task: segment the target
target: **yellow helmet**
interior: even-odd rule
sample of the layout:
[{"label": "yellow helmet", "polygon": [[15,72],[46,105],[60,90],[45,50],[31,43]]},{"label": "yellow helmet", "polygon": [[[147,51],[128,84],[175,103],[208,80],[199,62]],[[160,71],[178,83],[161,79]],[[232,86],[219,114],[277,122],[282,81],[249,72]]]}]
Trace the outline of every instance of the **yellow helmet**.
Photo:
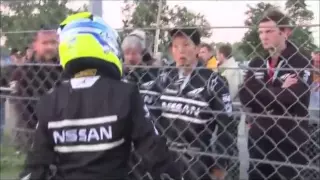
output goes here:
[{"label": "yellow helmet", "polygon": [[121,53],[119,37],[118,33],[102,20],[104,19],[93,15],[89,12],[82,12],[70,16],[65,19],[60,25],[58,31],[60,43],[59,44],[59,49],[60,63],[64,69],[73,69],[74,73],[87,69],[97,68],[105,66],[113,67],[110,69],[115,69],[120,77],[122,76],[122,53]]}]

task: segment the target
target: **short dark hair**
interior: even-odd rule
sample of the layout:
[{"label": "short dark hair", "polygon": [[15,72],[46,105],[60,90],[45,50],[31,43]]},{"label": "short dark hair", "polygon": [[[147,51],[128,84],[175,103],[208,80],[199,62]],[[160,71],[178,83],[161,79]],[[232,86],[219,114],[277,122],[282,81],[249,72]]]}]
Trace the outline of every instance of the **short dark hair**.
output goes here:
[{"label": "short dark hair", "polygon": [[171,38],[173,38],[177,36],[188,36],[195,45],[199,45],[201,41],[201,35],[199,31],[197,30],[199,29],[190,28],[192,29],[188,28],[182,28],[180,29],[174,29],[169,32]]},{"label": "short dark hair", "polygon": [[18,54],[19,50],[16,48],[12,48],[10,54],[10,55],[14,55]]},{"label": "short dark hair", "polygon": [[35,33],[33,37],[33,41],[37,40],[37,39],[39,35],[39,34],[49,32],[55,32],[56,31],[55,28],[50,27],[45,25],[40,25],[40,26],[39,30]]},{"label": "short dark hair", "polygon": [[260,21],[259,23],[261,23],[271,21],[275,22],[276,24],[280,26],[280,30],[282,31],[287,28],[290,28],[288,27],[290,24],[290,19],[283,13],[280,10],[276,9],[270,9],[265,12],[263,17]]},{"label": "short dark hair", "polygon": [[210,44],[206,43],[201,43],[200,46],[200,48],[206,48],[209,52],[213,52],[214,49]]},{"label": "short dark hair", "polygon": [[230,58],[232,55],[232,46],[229,44],[224,44],[218,47],[218,52],[222,54],[224,54],[222,55],[226,58]]}]

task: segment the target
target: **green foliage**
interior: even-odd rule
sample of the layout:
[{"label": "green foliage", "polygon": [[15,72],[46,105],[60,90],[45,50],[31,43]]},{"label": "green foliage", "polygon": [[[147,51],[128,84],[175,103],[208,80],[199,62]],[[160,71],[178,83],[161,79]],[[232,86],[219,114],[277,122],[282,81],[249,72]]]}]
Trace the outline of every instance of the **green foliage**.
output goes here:
[{"label": "green foliage", "polygon": [[311,11],[307,9],[307,4],[306,6],[305,0],[287,0],[285,6],[289,16],[293,21],[297,23],[302,22],[300,23],[309,22],[314,19],[314,13]]},{"label": "green foliage", "polygon": [[309,29],[310,28],[304,27],[298,27],[294,29],[293,30],[292,34],[289,39],[289,40],[298,46],[298,47],[310,52],[317,47],[314,43],[314,39],[312,33]]},{"label": "green foliage", "polygon": [[[291,37],[290,35],[289,40],[299,47],[308,50],[314,49],[315,46],[313,42],[312,32],[310,31],[308,27],[302,27],[298,24],[308,24],[313,18],[313,12],[307,9],[307,4],[306,6],[305,0],[287,0],[286,5],[286,9],[288,12],[288,17],[290,17],[293,27]],[[267,52],[263,49],[260,42],[258,33],[257,28],[258,23],[261,19],[266,11],[271,8],[278,8],[270,4],[261,2],[254,7],[248,6],[249,10],[246,12],[247,18],[245,25],[251,27],[245,34],[242,40],[242,44],[238,48],[243,52],[245,56],[248,60],[255,56],[265,56]]]},{"label": "green foliage", "polygon": [[[125,16],[123,20],[124,28],[131,28],[129,29],[138,28],[142,28],[148,33],[150,37],[154,38],[156,33],[157,25],[157,17],[159,6],[159,1],[154,0],[142,1],[138,1],[130,2],[125,0],[126,4],[122,11]],[[212,32],[211,33],[210,25],[203,15],[194,13],[190,11],[186,8],[180,6],[170,7],[167,5],[165,0],[162,0],[162,4],[160,20],[160,28],[163,27],[198,27],[204,37],[210,37]],[[159,51],[165,51],[170,41],[167,35],[167,29],[163,29],[165,30],[160,31],[160,42]],[[129,32],[127,30],[121,34],[124,36]]]},{"label": "green foliage", "polygon": [[301,24],[310,24],[314,17],[314,13],[311,11],[307,9],[307,4],[306,6],[305,0],[287,0],[286,5],[286,10],[288,11],[288,15],[291,19],[293,22],[291,23],[297,27],[293,29],[293,30],[292,34],[289,39],[291,41],[300,47],[308,51],[312,51],[316,46],[314,43],[314,40],[312,34],[309,27],[303,27],[298,25]]},{"label": "green foliage", "polygon": [[7,39],[5,46],[9,48],[17,48],[21,49],[31,43],[34,32],[38,30],[44,26],[45,27],[55,29],[57,28],[59,23],[68,15],[76,12],[82,10],[86,10],[85,6],[80,9],[75,11],[66,7],[68,0],[26,0],[22,1],[6,1],[6,6],[10,9],[10,13],[1,13],[1,30],[4,32]]},{"label": "green foliage", "polygon": [[25,159],[25,154],[21,153],[18,153],[17,151],[14,147],[11,140],[8,135],[5,134],[1,139],[0,152],[0,179],[17,179],[19,174],[22,171]]},{"label": "green foliage", "polygon": [[210,28],[210,23],[206,20],[205,16],[200,13],[198,13],[196,14],[190,11],[185,7],[182,7],[177,5],[170,9],[169,12],[169,21],[171,25],[174,25],[180,27],[198,27],[203,37],[210,37],[212,34],[212,32]]},{"label": "green foliage", "polygon": [[242,44],[241,42],[237,42],[233,44],[232,45],[233,53],[233,57],[234,57],[236,61],[246,61],[247,59],[246,55],[244,53],[240,47]]},{"label": "green foliage", "polygon": [[10,49],[9,49],[4,46],[0,46],[0,53],[1,57],[4,56],[9,56],[10,54]]}]

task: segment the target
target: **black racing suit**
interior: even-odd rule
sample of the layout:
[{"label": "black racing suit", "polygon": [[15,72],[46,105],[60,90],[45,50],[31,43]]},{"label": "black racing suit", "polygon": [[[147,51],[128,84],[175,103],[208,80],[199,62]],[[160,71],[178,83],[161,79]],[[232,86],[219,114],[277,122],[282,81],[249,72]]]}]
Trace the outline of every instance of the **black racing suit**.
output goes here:
[{"label": "black racing suit", "polygon": [[39,120],[35,134],[35,139],[33,148],[27,157],[25,170],[22,176],[34,180],[43,180],[49,171],[49,165],[53,164],[57,166],[57,171],[52,180],[121,180],[126,179],[129,171],[128,163],[132,142],[136,151],[142,155],[145,163],[151,172],[158,174],[165,172],[169,174],[175,179],[180,179],[179,165],[174,163],[172,154],[168,151],[165,140],[156,134],[153,124],[147,117],[146,109],[137,88],[131,84],[99,76],[74,78],[61,84],[61,85],[41,98],[37,107],[37,116]]},{"label": "black racing suit", "polygon": [[[204,180],[211,179],[210,175],[213,168],[226,169],[229,161],[227,158],[213,158],[212,153],[216,153],[229,156],[233,154],[229,150],[234,146],[236,137],[231,137],[230,129],[232,122],[231,114],[232,112],[232,105],[227,82],[224,78],[208,69],[194,70],[188,78],[179,77],[179,69],[172,69],[168,72],[164,72],[159,75],[157,80],[140,90],[141,94],[148,100],[144,102],[149,106],[150,110],[159,114],[159,119],[157,119],[156,124],[161,133],[168,139],[172,149],[182,153],[178,153],[181,161],[184,165],[184,178],[187,180],[202,179]],[[218,129],[217,137],[215,145],[215,151],[212,150],[212,136],[217,127]]]}]

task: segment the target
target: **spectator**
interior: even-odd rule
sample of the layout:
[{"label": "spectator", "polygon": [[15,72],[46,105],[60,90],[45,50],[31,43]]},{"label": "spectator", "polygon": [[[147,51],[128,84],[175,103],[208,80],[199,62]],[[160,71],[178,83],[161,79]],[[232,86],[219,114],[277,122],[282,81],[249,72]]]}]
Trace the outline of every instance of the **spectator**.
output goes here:
[{"label": "spectator", "polygon": [[[310,68],[310,60],[308,53],[301,51],[293,44],[287,41],[287,32],[285,27],[279,27],[278,25],[284,26],[289,25],[289,19],[281,12],[277,10],[266,11],[265,15],[261,20],[258,27],[259,35],[263,48],[269,52],[268,56],[263,58],[259,57],[253,59],[249,64],[249,69],[246,75],[243,86],[240,90],[240,100],[245,107],[251,108],[252,112],[257,114],[254,119],[249,130],[249,154],[251,159],[257,159],[261,161],[250,163],[249,176],[249,180],[266,179],[291,179],[297,180],[304,179],[299,170],[284,163],[290,163],[304,165],[308,163],[307,157],[302,150],[302,147],[307,144],[308,138],[307,128],[309,123],[302,119],[308,116],[308,105],[309,105],[311,77],[308,69],[300,70],[304,68]],[[262,161],[275,161],[281,165],[277,165]],[[283,71],[279,68],[287,68]]]},{"label": "spectator", "polygon": [[[317,48],[312,54],[313,63],[315,71],[313,73],[313,82],[311,87],[310,104],[310,115],[311,117],[316,119],[320,119],[320,79],[320,48]],[[317,123],[319,123],[318,121]]]},{"label": "spectator", "polygon": [[[58,63],[58,57],[57,53],[58,43],[58,37],[56,31],[52,30],[44,29],[39,30],[34,37],[33,46],[33,52],[34,50],[33,56],[29,59],[33,62],[42,63]],[[28,55],[29,57],[31,52],[29,52]]]},{"label": "spectator", "polygon": [[[22,97],[22,99],[13,101],[15,111],[20,113],[16,123],[19,128],[25,128],[30,130],[34,129],[37,122],[37,118],[35,115],[34,110],[36,103],[35,99],[41,96],[46,92],[56,85],[59,81],[61,77],[62,70],[60,66],[51,66],[53,65],[46,66],[42,64],[35,64],[33,65],[19,66],[13,70],[10,83],[14,89],[13,95]],[[57,44],[56,33],[53,31],[47,31],[41,30],[36,33],[33,44],[36,50],[32,58],[32,62],[47,63],[54,63],[58,62],[57,53]],[[18,148],[21,150],[28,150],[25,148],[30,148],[25,145],[31,145],[31,140],[27,131],[25,132],[18,132],[18,134],[14,135],[17,141]]]},{"label": "spectator", "polygon": [[238,64],[232,56],[232,49],[231,45],[226,44],[220,46],[217,51],[216,56],[219,63],[219,71],[223,71],[221,75],[225,77],[227,80],[229,84],[230,92],[232,100],[234,100],[238,94],[238,90],[239,86],[242,82],[243,76]]},{"label": "spectator", "polygon": [[151,43],[150,42],[145,32],[141,30],[136,30],[132,32],[126,37],[124,39],[121,46],[122,50],[124,53],[124,59],[125,65],[131,65],[129,66],[136,65],[144,65],[142,64],[150,65],[153,63],[153,59],[150,48]]},{"label": "spectator", "polygon": [[[10,53],[10,55],[6,64],[1,64],[0,85],[2,87],[9,87],[10,85],[9,80],[12,73],[15,67],[13,66],[22,63],[22,60],[21,55],[18,49],[17,48],[13,48]],[[5,99],[4,96],[0,98],[0,140],[1,142],[1,137],[3,134],[3,127],[5,123],[5,111],[6,97]],[[2,91],[3,90],[0,91],[1,95],[7,95],[9,92],[6,90]]]},{"label": "spectator", "polygon": [[24,63],[25,61],[24,54],[20,51],[18,51],[16,55],[16,62],[15,63],[16,65],[20,65]]},{"label": "spectator", "polygon": [[[320,165],[320,138],[319,140],[320,134],[320,102],[320,47],[312,52],[313,68],[314,68],[313,75],[313,81],[311,87],[310,103],[309,108],[311,120],[309,125],[310,131],[310,135],[311,139],[310,143],[310,147],[306,147],[308,148],[309,156],[312,160],[312,164],[316,165],[318,168]],[[320,179],[320,172],[313,172],[311,176],[315,179]]]},{"label": "spectator", "polygon": [[32,46],[29,46],[25,48],[24,53],[25,57],[24,55],[25,61],[26,62],[31,62],[34,52]]},{"label": "spectator", "polygon": [[[157,77],[157,73],[158,69],[150,67],[141,67],[143,65],[151,66],[154,61],[153,57],[149,49],[149,45],[151,44],[148,39],[147,35],[144,31],[140,30],[135,30],[126,37],[123,41],[121,47],[124,53],[124,61],[127,68],[125,68],[125,80],[131,82],[135,83],[139,86],[145,83],[147,83],[153,80]],[[134,66],[140,65],[140,67],[136,67]]]},{"label": "spectator", "polygon": [[13,48],[11,51],[10,56],[10,60],[12,64],[16,64],[18,59],[17,57],[18,55],[19,50],[17,48]]},{"label": "spectator", "polygon": [[[230,129],[233,123],[230,114],[232,110],[232,105],[228,87],[224,78],[208,69],[204,69],[196,70],[198,62],[198,57],[200,41],[200,33],[195,29],[175,29],[169,32],[172,39],[171,53],[175,62],[176,68],[167,70],[161,73],[154,83],[150,83],[148,86],[144,87],[144,92],[149,92],[141,95],[148,95],[148,101],[144,102],[151,107],[155,105],[161,106],[161,109],[157,108],[150,108],[152,114],[160,114],[156,122],[161,133],[166,137],[173,148],[179,149],[179,159],[184,165],[185,175],[184,180],[205,179],[203,180],[211,179],[213,174],[219,178],[222,178],[227,175],[226,171],[230,166],[228,159],[224,158],[215,158],[204,155],[198,155],[203,151],[208,152],[212,151],[212,140],[213,133],[217,128],[216,148],[216,152],[229,156],[234,154],[231,150],[235,144],[233,134]],[[203,112],[207,110],[220,113],[212,113],[214,114]],[[195,152],[189,155],[188,151]]]},{"label": "spectator", "polygon": [[[0,79],[0,87],[9,87],[9,77],[11,76],[13,67],[12,64],[16,64],[16,63],[18,59],[17,57],[19,52],[17,48],[13,48],[10,53],[9,59],[8,57],[7,60],[1,60]],[[6,100],[5,96],[1,96],[3,97],[0,97],[0,141],[3,134],[3,127],[5,123],[5,104]],[[5,95],[9,93],[7,90],[5,90],[1,89],[0,91],[1,95]]]},{"label": "spectator", "polygon": [[[158,68],[152,67],[133,67],[139,65],[152,65],[153,59],[151,53],[148,47],[150,43],[145,32],[141,30],[135,30],[126,37],[123,41],[121,47],[124,53],[124,61],[126,66],[125,71],[124,80],[128,82],[136,84],[140,88],[146,86],[151,83],[156,79],[158,72]],[[140,158],[135,152],[131,157],[130,166],[134,169],[131,175],[133,179],[142,180],[146,180],[150,177],[147,175],[147,171],[144,165],[141,163]],[[148,95],[144,96],[144,101],[148,101]]]},{"label": "spectator", "polygon": [[211,45],[204,43],[203,42],[200,46],[200,51],[198,56],[200,59],[202,64],[207,68],[212,69],[216,69],[218,65],[217,59],[214,56],[214,51]]}]

